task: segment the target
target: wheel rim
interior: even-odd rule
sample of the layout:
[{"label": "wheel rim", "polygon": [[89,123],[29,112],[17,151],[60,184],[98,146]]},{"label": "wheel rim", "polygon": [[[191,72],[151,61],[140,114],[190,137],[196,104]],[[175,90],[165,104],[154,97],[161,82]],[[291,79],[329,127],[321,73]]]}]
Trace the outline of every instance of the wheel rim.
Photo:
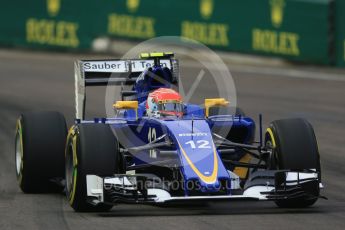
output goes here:
[{"label": "wheel rim", "polygon": [[23,162],[22,159],[23,153],[20,134],[18,131],[16,135],[15,147],[16,169],[17,176],[19,176],[21,174],[22,162]]},{"label": "wheel rim", "polygon": [[270,169],[279,169],[278,161],[277,156],[277,154],[274,147],[273,146],[272,142],[269,137],[269,139],[264,143],[267,149],[268,153],[269,151],[269,156],[267,160],[269,170]]},{"label": "wheel rim", "polygon": [[274,163],[273,158],[274,158],[273,154],[273,150],[271,141],[267,141],[266,146],[268,146],[269,157],[268,158],[268,164],[269,168],[268,166],[269,169],[273,169]]}]

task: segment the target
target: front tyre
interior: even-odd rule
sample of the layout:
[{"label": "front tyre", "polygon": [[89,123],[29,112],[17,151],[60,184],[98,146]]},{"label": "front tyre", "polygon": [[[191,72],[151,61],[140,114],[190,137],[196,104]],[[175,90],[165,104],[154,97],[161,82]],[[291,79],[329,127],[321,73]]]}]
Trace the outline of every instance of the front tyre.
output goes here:
[{"label": "front tyre", "polygon": [[99,204],[95,206],[87,202],[87,192],[86,175],[91,174],[101,176],[109,176],[118,173],[122,173],[120,159],[119,146],[118,142],[109,125],[103,124],[79,124],[72,127],[69,132],[67,140],[65,161],[66,175],[66,194],[71,207],[78,212],[100,212],[109,211],[113,205]]},{"label": "front tyre", "polygon": [[[301,171],[309,169],[315,169],[318,173],[320,175],[319,180],[321,179],[321,173],[320,160],[317,143],[313,128],[309,122],[303,119],[285,119],[281,120],[277,120],[272,122],[267,130],[265,137],[265,141],[267,148],[272,150],[272,154],[269,163],[271,169],[286,169],[294,171]],[[312,197],[307,197],[275,201],[279,207],[288,208],[304,208],[312,205],[317,201],[319,194],[319,184],[316,188],[311,188]]]}]

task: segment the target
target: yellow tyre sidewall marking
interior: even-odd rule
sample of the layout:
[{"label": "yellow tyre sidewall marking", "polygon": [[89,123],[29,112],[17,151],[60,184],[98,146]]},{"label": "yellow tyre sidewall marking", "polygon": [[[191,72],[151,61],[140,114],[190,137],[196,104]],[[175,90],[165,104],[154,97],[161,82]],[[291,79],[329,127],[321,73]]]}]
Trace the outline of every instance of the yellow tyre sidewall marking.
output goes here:
[{"label": "yellow tyre sidewall marking", "polygon": [[[77,181],[77,167],[78,163],[77,156],[77,135],[75,134],[74,127],[71,127],[70,131],[69,129],[69,133],[67,139],[73,138],[72,139],[72,145],[73,163],[73,183],[71,192],[69,195],[69,203],[72,205],[74,201],[75,197]],[[67,149],[66,147],[66,155],[67,153],[68,147]]]},{"label": "yellow tyre sidewall marking", "polygon": [[267,130],[266,130],[269,135],[272,142],[273,148],[276,148],[276,142],[274,137],[273,132],[271,128],[267,128]]},{"label": "yellow tyre sidewall marking", "polygon": [[23,161],[24,163],[23,156],[23,146],[22,129],[21,120],[19,119],[17,120],[16,129],[16,133],[19,134],[20,141],[21,155],[21,164],[19,172],[18,179],[20,185],[22,184],[22,180],[23,174],[22,176],[23,168]]}]

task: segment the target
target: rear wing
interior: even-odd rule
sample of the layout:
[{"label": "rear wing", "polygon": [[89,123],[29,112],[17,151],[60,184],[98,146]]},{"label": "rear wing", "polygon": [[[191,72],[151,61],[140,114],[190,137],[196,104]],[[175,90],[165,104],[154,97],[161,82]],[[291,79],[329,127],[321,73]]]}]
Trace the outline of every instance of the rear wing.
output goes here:
[{"label": "rear wing", "polygon": [[133,85],[140,74],[146,69],[155,65],[160,65],[168,68],[171,70],[174,80],[177,81],[179,76],[178,60],[174,58],[172,53],[144,53],[140,55],[140,59],[124,59],[96,60],[79,60],[75,61],[75,99],[76,119],[81,119],[82,121],[85,117],[85,111],[86,89],[87,86],[128,85]]}]

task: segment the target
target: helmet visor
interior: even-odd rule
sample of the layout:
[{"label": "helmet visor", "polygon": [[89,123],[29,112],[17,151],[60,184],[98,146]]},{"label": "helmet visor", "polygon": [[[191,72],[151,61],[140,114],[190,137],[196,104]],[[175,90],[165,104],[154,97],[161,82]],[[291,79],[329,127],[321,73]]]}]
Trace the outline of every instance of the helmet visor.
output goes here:
[{"label": "helmet visor", "polygon": [[158,106],[158,110],[161,112],[171,112],[182,113],[183,111],[183,107],[182,103],[178,102],[167,102],[165,103],[160,103]]}]

